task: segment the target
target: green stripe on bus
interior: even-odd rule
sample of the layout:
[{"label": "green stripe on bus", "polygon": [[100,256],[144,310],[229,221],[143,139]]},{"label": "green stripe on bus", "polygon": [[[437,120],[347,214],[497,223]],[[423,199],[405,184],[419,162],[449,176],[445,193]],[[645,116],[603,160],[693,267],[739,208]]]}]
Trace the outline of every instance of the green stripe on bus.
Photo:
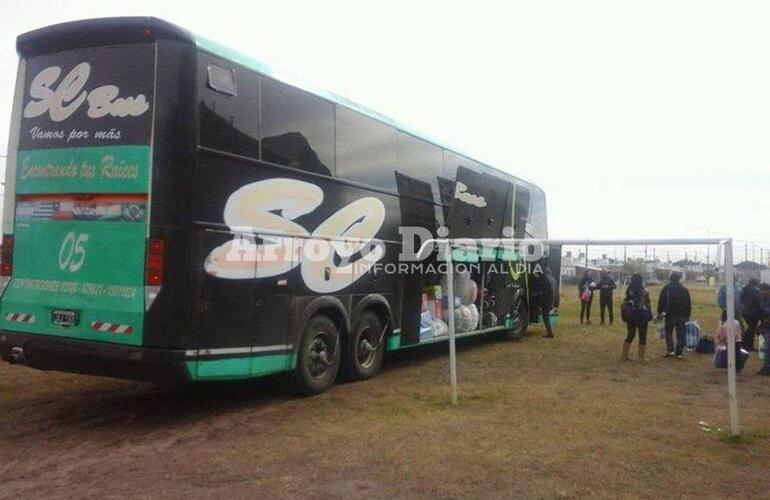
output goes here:
[{"label": "green stripe on bus", "polygon": [[109,146],[99,147],[29,150],[17,152],[16,194],[78,193],[146,193],[148,189],[151,154],[151,146]]},{"label": "green stripe on bus", "polygon": [[249,378],[264,376],[288,371],[296,368],[296,354],[275,354],[271,355],[217,359],[213,360],[205,360],[187,361],[186,365],[191,379],[195,381],[210,380],[219,380]]},{"label": "green stripe on bus", "polygon": [[391,350],[395,350],[399,348],[400,347],[401,335],[394,335],[387,338],[386,350],[390,351]]}]

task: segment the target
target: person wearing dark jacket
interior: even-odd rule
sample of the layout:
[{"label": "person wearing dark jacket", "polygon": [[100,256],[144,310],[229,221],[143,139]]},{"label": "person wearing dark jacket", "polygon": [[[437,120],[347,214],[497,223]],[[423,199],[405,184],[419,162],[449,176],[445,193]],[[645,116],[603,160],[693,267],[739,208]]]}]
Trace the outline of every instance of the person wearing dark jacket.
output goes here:
[{"label": "person wearing dark jacket", "polygon": [[758,312],[760,319],[759,325],[756,331],[758,335],[762,336],[764,340],[764,361],[762,367],[756,374],[766,376],[770,376],[770,285],[763,283],[758,286],[759,297],[758,301],[759,305]]},{"label": "person wearing dark jacket", "polygon": [[[682,358],[685,344],[685,324],[691,317],[691,301],[689,291],[680,283],[681,273],[675,271],[670,274],[669,282],[661,291],[657,306],[658,320],[665,313],[665,323],[664,327],[667,350],[664,357],[671,357]],[[672,335],[674,329],[677,336],[675,349]]]},{"label": "person wearing dark jacket", "polygon": [[600,278],[597,287],[599,289],[600,307],[600,323],[601,325],[605,324],[605,309],[609,310],[608,311],[609,326],[613,324],[613,308],[612,304],[613,292],[616,287],[614,280],[606,270],[602,270],[600,273]]},{"label": "person wearing dark jacket", "polygon": [[578,290],[579,298],[581,302],[580,323],[583,324],[585,318],[586,324],[591,324],[590,319],[591,306],[593,298],[593,292],[595,288],[595,284],[592,278],[590,271],[586,270],[578,285]]},{"label": "person wearing dark jacket", "polygon": [[629,354],[630,347],[638,330],[639,337],[638,358],[640,363],[646,364],[647,360],[645,357],[648,322],[652,315],[651,310],[651,302],[649,294],[644,286],[642,275],[636,273],[631,278],[629,286],[626,292],[625,299],[633,304],[633,314],[627,323],[627,336],[623,345],[622,361],[630,361]]},{"label": "person wearing dark jacket", "polygon": [[531,302],[534,309],[540,314],[546,330],[545,338],[552,338],[554,337],[550,320],[550,313],[554,306],[554,301],[556,286],[556,282],[547,266],[542,269],[533,273]]},{"label": "person wearing dark jacket", "polygon": [[760,319],[760,298],[759,281],[755,278],[751,278],[746,286],[740,291],[740,304],[741,308],[740,313],[746,323],[747,328],[743,337],[743,346],[750,351],[755,351],[754,342],[756,332]]}]

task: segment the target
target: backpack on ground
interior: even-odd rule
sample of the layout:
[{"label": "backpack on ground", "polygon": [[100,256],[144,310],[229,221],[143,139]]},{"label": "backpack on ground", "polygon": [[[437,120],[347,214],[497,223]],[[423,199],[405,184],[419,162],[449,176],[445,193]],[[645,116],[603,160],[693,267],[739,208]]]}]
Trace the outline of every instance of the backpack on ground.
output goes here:
[{"label": "backpack on ground", "polygon": [[715,353],[716,347],[716,343],[713,337],[709,336],[703,336],[699,341],[694,350],[698,353]]}]

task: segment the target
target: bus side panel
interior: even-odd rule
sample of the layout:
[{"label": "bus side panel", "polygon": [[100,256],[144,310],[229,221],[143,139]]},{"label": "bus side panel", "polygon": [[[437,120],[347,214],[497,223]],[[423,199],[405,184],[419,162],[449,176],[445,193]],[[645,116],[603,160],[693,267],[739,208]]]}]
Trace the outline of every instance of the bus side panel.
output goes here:
[{"label": "bus side panel", "polygon": [[156,82],[157,104],[154,127],[153,168],[151,183],[151,204],[149,237],[164,240],[164,278],[160,293],[147,311],[144,344],[151,347],[186,348],[190,346],[190,307],[192,297],[190,275],[190,230],[193,212],[191,195],[195,170],[195,140],[194,97],[195,47],[189,44],[161,39],[157,45],[157,78]]},{"label": "bus side panel", "polygon": [[[373,198],[379,201],[384,212],[377,238],[396,238],[399,216],[398,197],[351,186],[326,177],[310,175],[298,170],[278,167],[205,151],[199,153],[196,192],[195,258],[198,283],[197,341],[201,349],[220,349],[228,347],[252,347],[251,358],[258,358],[260,350],[281,353],[280,345],[296,351],[302,326],[296,321],[303,313],[295,298],[303,297],[305,306],[318,296],[334,296],[344,305],[348,314],[352,293],[386,293],[397,303],[400,277],[385,270],[336,275],[331,262],[327,270],[310,267],[302,258],[303,246],[318,227],[335,216],[346,206],[364,198]],[[261,250],[268,236],[258,231],[255,237],[248,219],[261,213],[276,224],[288,224],[297,236],[283,238],[279,261],[271,260]],[[251,189],[281,189],[291,182],[292,189],[277,197],[256,196],[244,206],[236,210],[240,197]],[[310,195],[316,196],[317,207],[295,217],[290,214],[294,207],[305,202]],[[399,245],[389,244],[378,264],[398,262]],[[241,225],[225,214],[225,208],[245,219]],[[293,367],[293,358],[286,361],[286,369]],[[289,218],[276,222],[275,214]],[[328,273],[329,280],[324,280],[323,273]],[[261,206],[264,202],[278,205]]]}]

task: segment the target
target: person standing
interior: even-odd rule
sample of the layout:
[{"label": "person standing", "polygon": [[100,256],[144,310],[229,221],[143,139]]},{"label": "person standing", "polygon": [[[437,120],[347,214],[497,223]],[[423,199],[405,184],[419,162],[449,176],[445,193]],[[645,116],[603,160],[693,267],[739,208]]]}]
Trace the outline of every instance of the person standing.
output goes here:
[{"label": "person standing", "polygon": [[597,286],[599,290],[600,306],[600,324],[605,325],[605,309],[608,309],[608,315],[609,325],[612,325],[613,321],[613,292],[616,287],[617,286],[607,270],[602,270],[600,273],[600,278]]},{"label": "person standing", "polygon": [[647,364],[647,359],[645,358],[646,346],[646,340],[648,324],[652,316],[652,312],[650,295],[645,288],[642,275],[637,273],[631,276],[630,283],[625,296],[625,301],[631,303],[633,307],[633,311],[632,315],[627,322],[627,336],[623,343],[622,361],[630,361],[629,352],[632,343],[637,332],[639,340],[638,349],[638,359],[640,363]]},{"label": "person standing", "polygon": [[754,341],[756,332],[760,319],[760,298],[759,281],[755,278],[751,278],[746,285],[740,292],[740,314],[746,322],[746,330],[743,339],[743,345],[749,351],[757,351],[754,347]]},{"label": "person standing", "polygon": [[[664,330],[667,350],[664,357],[675,357],[682,360],[685,343],[685,324],[691,317],[691,301],[689,291],[680,283],[682,274],[674,270],[670,276],[668,284],[663,287],[659,297],[657,311],[658,321],[665,313],[665,321]],[[676,330],[676,348],[674,344],[672,334]]]},{"label": "person standing", "polygon": [[578,288],[579,297],[581,302],[580,323],[583,324],[585,319],[586,324],[591,324],[590,319],[591,306],[593,298],[593,293],[595,286],[591,273],[587,268],[579,283]]},{"label": "person standing", "polygon": [[531,299],[532,305],[540,314],[546,330],[545,338],[552,338],[554,337],[550,320],[550,315],[554,305],[554,301],[556,286],[555,280],[552,275],[548,267],[543,267],[542,269],[533,273],[532,286],[533,293]]},{"label": "person standing", "polygon": [[770,376],[770,285],[763,283],[758,286],[759,297],[758,302],[759,302],[758,313],[760,321],[756,331],[757,334],[762,336],[764,340],[764,360],[762,368],[757,373],[757,375]]}]

